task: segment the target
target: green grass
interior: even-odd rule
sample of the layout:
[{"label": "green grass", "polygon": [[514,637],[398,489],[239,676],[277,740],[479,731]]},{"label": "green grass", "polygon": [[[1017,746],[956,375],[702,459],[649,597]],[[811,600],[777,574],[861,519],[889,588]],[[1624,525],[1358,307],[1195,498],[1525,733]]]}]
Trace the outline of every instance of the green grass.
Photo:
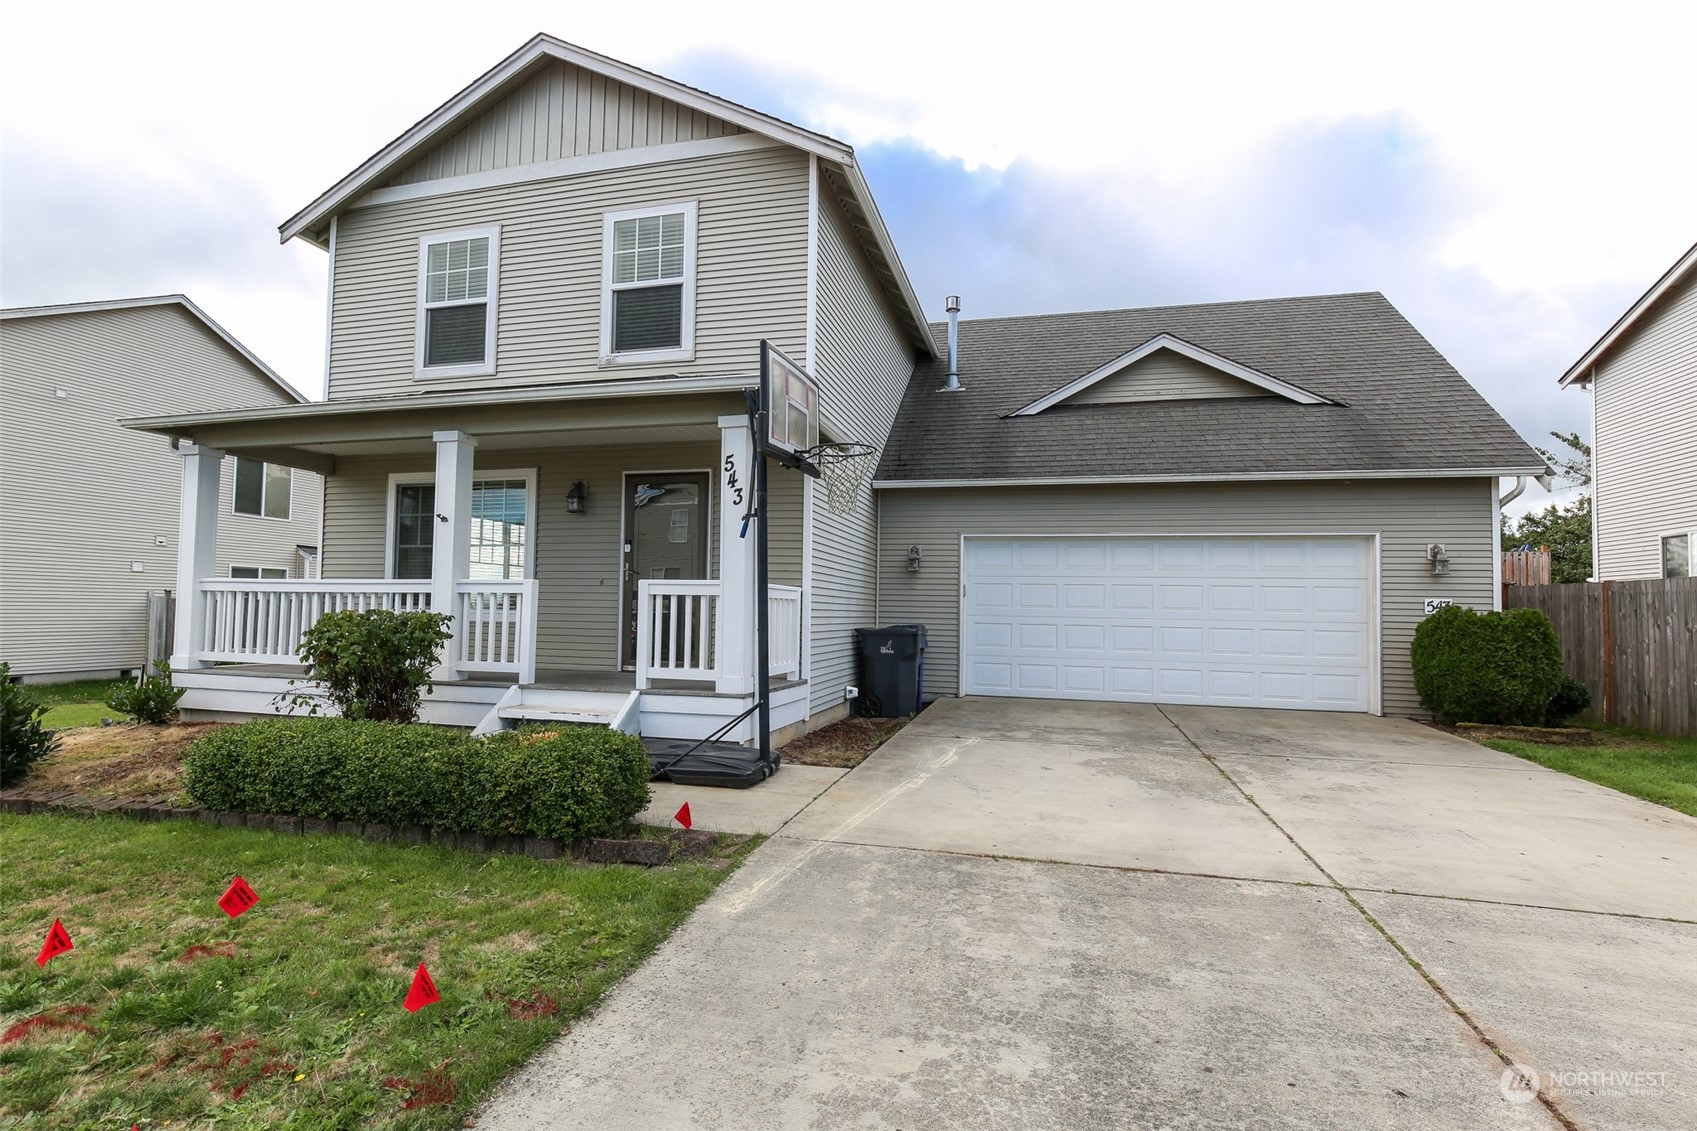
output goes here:
[{"label": "green grass", "polygon": [[121,721],[123,716],[105,705],[105,699],[117,689],[131,684],[129,680],[90,680],[58,684],[29,685],[28,690],[42,705],[50,708],[43,718],[43,725],[55,729],[98,725],[103,717]]},{"label": "green grass", "polygon": [[1503,739],[1487,739],[1485,745],[1557,770],[1697,817],[1697,738],[1673,738],[1620,730],[1602,730],[1603,744],[1589,748],[1539,744]]},{"label": "green grass", "polygon": [[[654,949],[720,881],[746,845],[717,860],[651,870],[465,854],[439,847],[405,847],[330,836],[295,837],[190,823],[0,815],[0,1125],[19,1128],[156,1127],[454,1128],[501,1077],[547,1043]],[[252,883],[262,902],[230,921],[214,903],[236,872]],[[414,1015],[401,1008],[418,962],[426,962],[443,1000]],[[62,919],[77,947],[39,970],[34,958],[55,916]],[[6,1030],[43,1015],[83,1027],[42,1028],[5,1042]],[[195,946],[213,953],[185,963]]]}]

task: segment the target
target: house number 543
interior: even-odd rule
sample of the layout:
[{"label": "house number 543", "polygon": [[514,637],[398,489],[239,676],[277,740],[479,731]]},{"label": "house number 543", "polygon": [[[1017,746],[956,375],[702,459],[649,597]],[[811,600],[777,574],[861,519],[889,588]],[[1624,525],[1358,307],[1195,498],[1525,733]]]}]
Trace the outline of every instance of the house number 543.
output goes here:
[{"label": "house number 543", "polygon": [[735,458],[733,454],[727,454],[724,459],[725,485],[731,496],[733,506],[742,506],[744,499],[744,492],[739,480]]}]

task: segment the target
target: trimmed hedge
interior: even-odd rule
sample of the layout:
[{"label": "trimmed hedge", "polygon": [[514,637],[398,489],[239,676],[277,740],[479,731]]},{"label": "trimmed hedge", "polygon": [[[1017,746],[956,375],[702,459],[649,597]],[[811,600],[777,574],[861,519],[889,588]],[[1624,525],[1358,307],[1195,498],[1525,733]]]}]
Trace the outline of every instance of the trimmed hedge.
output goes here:
[{"label": "trimmed hedge", "polygon": [[1415,688],[1423,705],[1442,721],[1513,725],[1543,725],[1563,678],[1559,640],[1545,613],[1527,608],[1482,612],[1452,604],[1425,618],[1416,630],[1411,647]]},{"label": "trimmed hedge", "polygon": [[598,728],[523,728],[476,739],[447,727],[327,718],[280,718],[260,720],[218,730],[194,743],[184,761],[184,785],[193,803],[210,809],[430,827],[492,836],[527,835],[573,841],[615,832],[649,803],[649,764],[645,748],[635,736]]}]

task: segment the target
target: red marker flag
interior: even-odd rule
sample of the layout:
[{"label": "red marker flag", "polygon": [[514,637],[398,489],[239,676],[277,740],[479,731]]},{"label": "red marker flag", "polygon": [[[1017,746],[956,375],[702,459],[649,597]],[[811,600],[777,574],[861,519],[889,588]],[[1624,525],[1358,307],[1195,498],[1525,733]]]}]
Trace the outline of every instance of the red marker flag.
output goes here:
[{"label": "red marker flag", "polygon": [[38,966],[43,967],[53,958],[74,948],[74,943],[59,919],[55,919],[38,954],[37,960]]},{"label": "red marker flag", "polygon": [[236,918],[259,902],[259,897],[240,875],[237,875],[226,891],[217,902],[219,907],[231,918]]},{"label": "red marker flag", "polygon": [[429,975],[425,965],[421,962],[417,968],[411,987],[403,1005],[410,1012],[417,1012],[422,1007],[439,1002],[440,996]]},{"label": "red marker flag", "polygon": [[674,815],[675,820],[687,830],[692,828],[692,818],[689,803],[685,802]]}]

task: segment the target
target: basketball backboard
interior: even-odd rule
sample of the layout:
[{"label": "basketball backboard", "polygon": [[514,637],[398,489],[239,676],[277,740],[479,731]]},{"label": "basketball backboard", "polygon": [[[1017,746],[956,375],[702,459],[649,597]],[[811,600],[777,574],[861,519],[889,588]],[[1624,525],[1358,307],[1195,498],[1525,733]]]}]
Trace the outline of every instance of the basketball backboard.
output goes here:
[{"label": "basketball backboard", "polygon": [[817,388],[811,377],[805,371],[769,342],[761,340],[760,411],[765,422],[758,441],[767,454],[790,466],[812,471],[812,465],[804,454],[819,443]]}]

